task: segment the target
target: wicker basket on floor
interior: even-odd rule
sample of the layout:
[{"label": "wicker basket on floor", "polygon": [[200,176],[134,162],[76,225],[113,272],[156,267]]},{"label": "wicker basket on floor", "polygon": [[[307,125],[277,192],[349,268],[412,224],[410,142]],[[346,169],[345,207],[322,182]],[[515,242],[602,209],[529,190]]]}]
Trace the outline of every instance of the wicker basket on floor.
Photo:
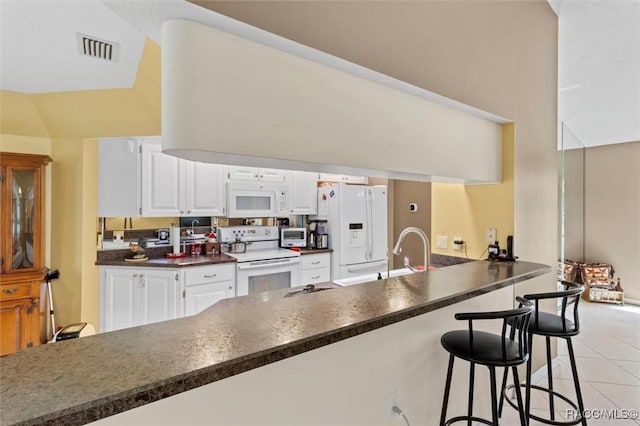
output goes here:
[{"label": "wicker basket on floor", "polygon": [[581,264],[580,267],[582,281],[586,287],[583,296],[586,300],[594,302],[603,302],[624,304],[624,291],[621,286],[620,278],[614,278],[614,269],[611,264],[598,263],[594,264]]}]

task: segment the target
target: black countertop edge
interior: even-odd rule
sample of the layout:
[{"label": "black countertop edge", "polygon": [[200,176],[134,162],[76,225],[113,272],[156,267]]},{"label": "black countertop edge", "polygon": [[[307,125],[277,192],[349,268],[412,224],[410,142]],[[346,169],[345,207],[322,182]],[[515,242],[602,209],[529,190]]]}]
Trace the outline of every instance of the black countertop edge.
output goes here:
[{"label": "black countertop edge", "polygon": [[[496,290],[551,272],[551,268],[545,265],[538,265],[538,269],[476,287],[469,290],[428,301],[406,309],[309,336],[284,344],[246,355],[241,355],[235,358],[164,380],[108,396],[102,399],[67,408],[15,424],[24,425],[47,424],[57,425],[84,424],[129,410],[174,395],[297,355],[315,349],[451,305]],[[388,279],[389,282],[403,277]]]}]

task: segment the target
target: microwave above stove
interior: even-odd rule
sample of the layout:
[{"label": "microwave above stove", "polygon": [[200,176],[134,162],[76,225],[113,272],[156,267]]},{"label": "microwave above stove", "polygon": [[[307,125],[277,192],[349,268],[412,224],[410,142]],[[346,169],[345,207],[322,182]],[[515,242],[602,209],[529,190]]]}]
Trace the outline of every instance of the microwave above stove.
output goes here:
[{"label": "microwave above stove", "polygon": [[284,184],[255,182],[227,182],[227,189],[228,211],[226,216],[230,218],[280,217],[287,217],[289,214],[289,187]]},{"label": "microwave above stove", "polygon": [[280,247],[307,247],[307,228],[289,228],[281,228],[280,233]]}]

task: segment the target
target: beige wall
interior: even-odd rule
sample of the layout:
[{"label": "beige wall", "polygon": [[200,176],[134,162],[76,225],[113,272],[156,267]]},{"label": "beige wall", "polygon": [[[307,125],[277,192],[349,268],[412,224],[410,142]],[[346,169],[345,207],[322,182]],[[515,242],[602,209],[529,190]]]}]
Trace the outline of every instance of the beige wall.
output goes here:
[{"label": "beige wall", "polygon": [[640,152],[640,142],[632,142],[585,149],[585,259],[589,262],[605,262],[614,265],[617,276],[621,277],[622,285],[625,290],[625,297],[640,301],[640,170],[639,166]]},{"label": "beige wall", "polygon": [[[394,202],[391,207],[393,211],[392,227],[393,231],[393,236],[391,242],[392,249],[398,239],[400,232],[405,228],[411,226],[418,227],[424,231],[432,243],[431,232],[431,183],[425,182],[394,180],[390,180],[390,186],[393,186]],[[422,264],[423,254],[423,245],[421,240],[415,235],[409,235],[403,243],[403,253],[399,256],[394,256],[390,253],[392,269],[402,268],[404,255],[409,257],[411,266],[417,266]],[[409,203],[415,203],[419,206],[416,212],[409,211]]]},{"label": "beige wall", "polygon": [[584,261],[584,214],[585,191],[584,182],[585,178],[584,171],[585,149],[573,149],[564,152],[564,235],[564,258],[575,261]]}]

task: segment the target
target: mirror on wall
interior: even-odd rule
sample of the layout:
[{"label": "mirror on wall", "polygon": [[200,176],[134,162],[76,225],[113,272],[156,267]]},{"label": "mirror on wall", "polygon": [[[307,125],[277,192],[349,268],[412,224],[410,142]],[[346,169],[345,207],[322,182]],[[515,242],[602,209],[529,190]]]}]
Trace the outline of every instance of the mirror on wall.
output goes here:
[{"label": "mirror on wall", "polygon": [[559,125],[559,191],[559,258],[561,262],[568,260],[573,261],[584,261],[584,189],[585,146],[564,122]]}]

